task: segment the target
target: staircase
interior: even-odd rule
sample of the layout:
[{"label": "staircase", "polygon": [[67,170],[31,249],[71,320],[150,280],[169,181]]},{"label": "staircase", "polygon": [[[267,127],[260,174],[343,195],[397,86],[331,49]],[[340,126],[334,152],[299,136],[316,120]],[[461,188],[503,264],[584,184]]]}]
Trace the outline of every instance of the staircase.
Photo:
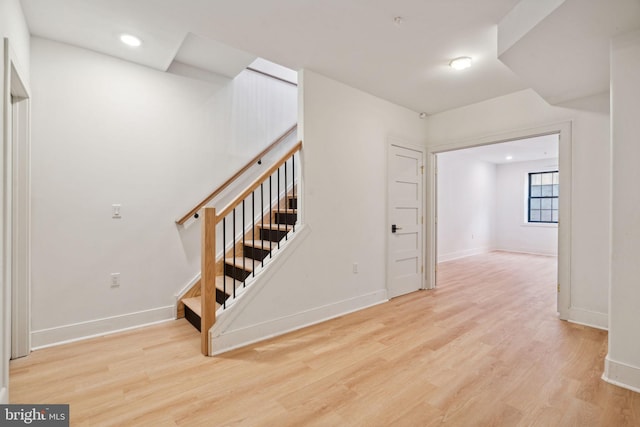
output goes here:
[{"label": "staircase", "polygon": [[[295,230],[297,219],[297,191],[295,185],[292,190],[273,207],[270,212],[252,229],[247,232],[234,248],[227,250],[224,259],[224,266],[221,259],[217,264],[216,269],[215,286],[216,311],[221,307],[226,308],[229,304],[228,300],[237,297],[246,287],[246,281],[257,273],[273,255],[274,251],[279,248],[282,243],[290,238],[290,233]],[[185,295],[180,301],[184,306],[184,317],[197,329],[201,332],[201,314],[202,298],[199,292],[200,282],[194,285],[194,293]],[[180,310],[180,306],[178,317],[182,317]]]},{"label": "staircase", "polygon": [[[279,144],[295,135],[298,125],[294,125],[187,213],[176,221],[177,226],[184,226],[187,221],[197,221],[201,225],[201,278],[183,294],[177,304],[177,318],[186,317],[200,332],[202,353],[207,356],[214,351],[210,346],[210,331],[216,321],[216,312],[230,308],[267,263],[272,261],[283,240],[287,240],[293,237],[298,219],[297,184],[300,171],[300,153],[302,149],[302,141],[298,141],[283,155],[263,172],[222,208],[215,207],[216,198],[239,179],[255,164],[262,165],[262,157]],[[223,248],[222,252],[215,247]],[[216,258],[221,253],[225,254]]]}]

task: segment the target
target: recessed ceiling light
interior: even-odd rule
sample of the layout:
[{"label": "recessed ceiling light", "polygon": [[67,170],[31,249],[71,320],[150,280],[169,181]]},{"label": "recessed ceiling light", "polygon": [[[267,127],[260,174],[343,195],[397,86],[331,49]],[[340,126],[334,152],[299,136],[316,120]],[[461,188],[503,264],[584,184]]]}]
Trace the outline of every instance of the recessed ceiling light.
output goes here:
[{"label": "recessed ceiling light", "polygon": [[138,47],[141,45],[141,41],[139,38],[129,34],[123,34],[120,36],[120,40],[125,44],[132,47]]},{"label": "recessed ceiling light", "polygon": [[468,57],[460,57],[453,59],[449,64],[451,67],[457,70],[463,70],[470,67],[472,62],[472,58]]},{"label": "recessed ceiling light", "polygon": [[396,16],[395,18],[394,16],[394,21],[395,25],[400,26],[404,23],[404,18],[401,16]]},{"label": "recessed ceiling light", "polygon": [[513,156],[509,155],[507,155],[506,158],[506,160],[512,160],[513,158]]}]

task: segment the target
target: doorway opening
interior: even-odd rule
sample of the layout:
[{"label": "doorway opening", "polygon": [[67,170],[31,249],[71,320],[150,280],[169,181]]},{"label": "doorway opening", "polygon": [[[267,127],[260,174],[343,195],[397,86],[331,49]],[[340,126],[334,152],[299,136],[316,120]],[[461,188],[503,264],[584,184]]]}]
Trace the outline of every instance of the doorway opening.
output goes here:
[{"label": "doorway opening", "polygon": [[437,210],[439,220],[437,226],[438,263],[495,250],[553,256],[557,256],[557,235],[559,192],[558,134],[543,136],[441,153],[437,154],[438,175]]},{"label": "doorway opening", "polygon": [[557,284],[557,309],[561,319],[568,319],[570,304],[570,264],[571,124],[563,123],[531,131],[513,132],[509,134],[431,148],[429,152],[429,165],[433,170],[428,187],[428,212],[430,219],[427,233],[428,255],[428,284],[431,289],[438,284],[438,264],[482,254],[499,253],[518,253],[539,256],[555,257]]},{"label": "doorway opening", "polygon": [[5,39],[4,119],[3,200],[4,209],[3,222],[3,279],[6,299],[4,303],[7,308],[5,320],[9,326],[7,332],[10,337],[10,354],[12,359],[28,355],[30,351],[30,214],[31,185],[30,180],[30,99],[23,73],[9,45],[9,40]]}]

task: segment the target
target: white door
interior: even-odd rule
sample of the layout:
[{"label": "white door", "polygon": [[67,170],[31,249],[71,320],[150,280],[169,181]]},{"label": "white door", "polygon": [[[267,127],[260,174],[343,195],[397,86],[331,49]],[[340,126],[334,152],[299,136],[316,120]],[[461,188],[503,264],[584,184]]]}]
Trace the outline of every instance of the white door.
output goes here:
[{"label": "white door", "polygon": [[418,290],[423,287],[424,266],[423,217],[423,192],[424,154],[422,150],[403,147],[393,144],[389,147],[388,170],[388,226],[387,230],[388,238],[388,293],[390,298]]}]

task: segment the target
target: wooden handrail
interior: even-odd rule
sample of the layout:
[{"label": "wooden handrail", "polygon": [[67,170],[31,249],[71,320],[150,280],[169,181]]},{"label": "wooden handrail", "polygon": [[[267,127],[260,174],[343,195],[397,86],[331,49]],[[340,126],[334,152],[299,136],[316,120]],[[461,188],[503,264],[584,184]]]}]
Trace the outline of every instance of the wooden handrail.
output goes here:
[{"label": "wooden handrail", "polygon": [[295,124],[273,142],[266,148],[253,158],[244,166],[211,193],[187,213],[176,221],[176,223],[182,225],[190,218],[237,179],[276,146],[294,132],[297,128],[297,124]]},{"label": "wooden handrail", "polygon": [[224,208],[216,215],[216,224],[222,220],[226,216],[247,197],[292,156],[302,148],[302,141],[299,141],[296,145],[289,150],[286,154],[282,156],[280,160],[263,173],[257,178],[240,194],[235,198]]}]

